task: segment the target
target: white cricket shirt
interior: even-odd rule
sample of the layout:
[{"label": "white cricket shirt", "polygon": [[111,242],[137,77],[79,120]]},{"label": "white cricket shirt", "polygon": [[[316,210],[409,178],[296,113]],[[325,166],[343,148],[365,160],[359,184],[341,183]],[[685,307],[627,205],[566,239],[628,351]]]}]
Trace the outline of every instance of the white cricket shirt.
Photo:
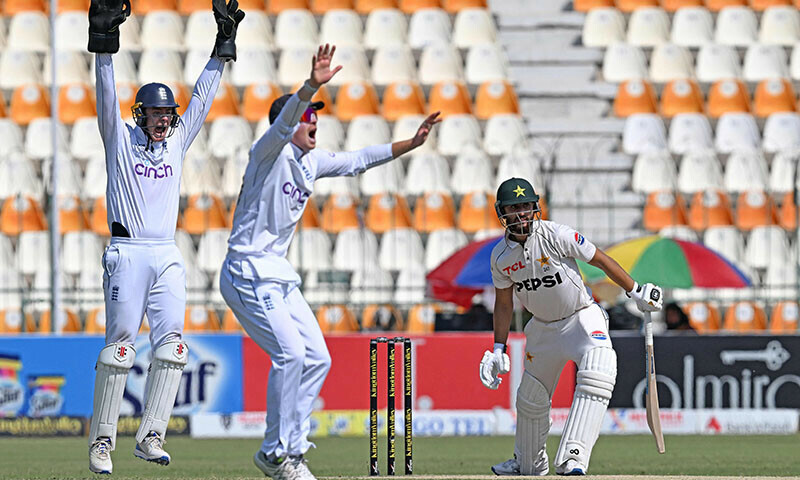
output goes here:
[{"label": "white cricket shirt", "polygon": [[300,118],[309,105],[294,94],[287,102],[271,127],[252,145],[241,189],[234,214],[232,233],[229,239],[227,259],[241,262],[241,273],[247,277],[286,283],[300,283],[300,278],[286,258],[288,249],[313,189],[314,181],[319,178],[338,176],[352,176],[393,159],[391,144],[378,145],[351,152],[334,153],[317,149],[305,153],[290,142]]},{"label": "white cricket shirt", "polygon": [[591,304],[593,300],[582,280],[576,259],[588,262],[594,257],[597,248],[578,232],[567,226],[544,220],[540,220],[532,233],[523,245],[508,238],[502,239],[493,250],[491,256],[491,265],[492,277],[495,287],[502,289],[513,287],[515,295],[532,315],[541,321],[552,321],[562,319]]},{"label": "white cricket shirt", "polygon": [[107,176],[106,200],[108,225],[117,222],[125,227],[133,239],[148,239],[153,240],[174,239],[179,207],[180,180],[185,153],[203,125],[216,93],[224,66],[219,59],[211,58],[196,83],[192,97],[172,136],[160,142],[148,142],[148,137],[140,127],[127,124],[122,120],[117,96],[111,54],[96,54],[96,86],[98,122],[105,149]]}]

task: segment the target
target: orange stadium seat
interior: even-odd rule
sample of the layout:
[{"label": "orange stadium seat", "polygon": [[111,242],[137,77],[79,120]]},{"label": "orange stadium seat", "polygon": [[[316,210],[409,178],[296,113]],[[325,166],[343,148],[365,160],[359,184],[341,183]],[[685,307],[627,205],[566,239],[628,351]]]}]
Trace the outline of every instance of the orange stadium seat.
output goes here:
[{"label": "orange stadium seat", "polygon": [[433,112],[440,111],[442,119],[451,115],[464,114],[471,114],[472,110],[470,97],[466,87],[462,82],[446,81],[435,84],[430,91],[429,98],[428,111]]},{"label": "orange stadium seat", "polygon": [[61,234],[76,231],[81,231],[89,229],[89,221],[87,213],[83,208],[79,198],[76,196],[66,196],[59,199],[59,229]]},{"label": "orange stadium seat", "polygon": [[210,229],[229,228],[230,224],[228,222],[224,203],[221,198],[213,194],[206,194],[200,195],[196,194],[189,197],[187,206],[184,211],[182,225],[185,230],[191,234],[201,234]]},{"label": "orange stadium seat", "polygon": [[703,0],[660,0],[660,6],[665,10],[669,12],[674,12],[681,8],[688,7],[699,7],[703,6]]},{"label": "orange stadium seat", "polygon": [[222,332],[242,332],[244,331],[241,325],[236,318],[234,314],[231,309],[226,309],[226,310],[223,316],[222,327]]},{"label": "orange stadium seat", "polygon": [[709,227],[716,226],[732,225],[733,221],[731,208],[729,198],[724,192],[713,190],[702,192],[697,192],[693,195],[689,211],[689,224],[692,229],[697,230],[704,230]]},{"label": "orange stadium seat", "polygon": [[219,331],[220,327],[219,318],[214,310],[208,309],[203,306],[188,306],[185,311],[184,330],[188,332]]},{"label": "orange stadium seat", "polygon": [[736,302],[727,309],[724,317],[723,330],[733,331],[741,333],[762,331],[766,329],[766,315],[762,307],[754,302],[748,301]]},{"label": "orange stadium seat", "polygon": [[381,9],[397,9],[397,0],[354,0],[354,9],[360,14],[364,15],[368,14],[374,10]]},{"label": "orange stadium seat", "polygon": [[778,224],[785,229],[790,230],[795,230],[798,226],[798,211],[794,192],[788,192],[783,195],[778,212]]},{"label": "orange stadium seat", "polygon": [[132,118],[132,107],[135,102],[135,96],[139,88],[133,83],[121,82],[117,82],[116,85],[117,94],[121,115],[123,119],[128,119]]},{"label": "orange stadium seat", "polygon": [[795,100],[795,93],[790,81],[786,79],[776,79],[778,78],[760,81],[755,90],[753,109],[756,116],[761,117],[766,117],[774,113],[781,112],[792,112],[796,111]]},{"label": "orange stadium seat", "polygon": [[442,6],[447,12],[452,14],[457,13],[461,10],[467,8],[487,8],[487,4],[486,0],[441,0]]},{"label": "orange stadium seat", "polygon": [[611,7],[615,6],[614,0],[573,0],[573,7],[575,11],[582,12],[587,12],[594,8]]},{"label": "orange stadium seat", "polygon": [[2,93],[2,91],[0,91],[0,118],[5,117],[6,117],[7,113],[6,112],[6,104],[5,99]]},{"label": "orange stadium seat", "polygon": [[453,200],[449,194],[434,192],[432,193],[426,193],[424,196],[417,199],[414,211],[414,228],[419,231],[427,233],[437,230],[455,228],[455,210]]},{"label": "orange stadium seat", "polygon": [[618,117],[626,117],[633,114],[644,113],[657,113],[657,101],[655,92],[651,84],[645,80],[636,79],[623,82],[619,85],[614,101],[613,106],[614,114]]},{"label": "orange stadium seat", "polygon": [[49,2],[46,2],[42,0],[3,0],[3,6],[2,13],[7,16],[10,17],[22,12],[29,11],[35,11],[46,12],[50,9],[47,8]]},{"label": "orange stadium seat", "polygon": [[441,4],[439,0],[398,0],[398,5],[401,11],[407,14],[410,14],[422,9],[433,8],[440,8]]},{"label": "orange stadium seat", "polygon": [[653,192],[648,195],[643,214],[643,223],[646,230],[656,232],[667,226],[682,225],[687,225],[686,205],[682,197],[669,191],[660,191],[658,192]]},{"label": "orange stadium seat", "polygon": [[394,228],[411,227],[411,213],[404,196],[396,194],[383,193],[374,195],[370,197],[365,217],[365,226],[376,233],[383,233]]},{"label": "orange stadium seat", "polygon": [[639,8],[646,7],[658,7],[658,0],[616,0],[615,3],[616,8],[625,13],[630,13]]},{"label": "orange stadium seat", "polygon": [[[180,14],[187,16],[197,11],[211,10],[212,8],[211,3],[206,0],[177,0],[177,9]],[[239,7],[244,9],[244,6],[240,3]]]},{"label": "orange stadium seat", "polygon": [[231,85],[226,83],[221,83],[215,97],[208,115],[206,118],[206,122],[211,122],[220,117],[234,115],[239,115],[239,102],[238,95],[235,88]]},{"label": "orange stadium seat", "polygon": [[[76,333],[82,331],[80,320],[76,312],[69,309],[64,309],[64,324],[56,327],[55,333]],[[53,331],[53,328],[51,322],[51,310],[47,310],[41,313],[37,327],[28,331],[35,331],[41,333],[49,333]]]},{"label": "orange stadium seat", "polygon": [[282,90],[277,85],[270,83],[261,83],[249,85],[244,90],[242,106],[242,114],[247,121],[255,123],[268,116],[270,107],[273,101],[283,94]]},{"label": "orange stadium seat", "polygon": [[404,329],[404,325],[403,318],[399,311],[391,304],[370,304],[365,307],[362,312],[362,320],[361,325],[363,330],[384,330],[399,331]]},{"label": "orange stadium seat", "polygon": [[316,14],[323,14],[334,9],[346,9],[351,10],[354,8],[352,0],[311,0],[310,10]]},{"label": "orange stadium seat", "polygon": [[738,80],[721,80],[714,83],[709,90],[707,107],[709,116],[717,118],[726,113],[735,112],[750,112],[750,97],[747,89],[744,83]]},{"label": "orange stadium seat", "polygon": [[84,332],[90,334],[97,334],[104,333],[106,324],[105,309],[104,307],[100,307],[92,309],[88,312],[84,329]]},{"label": "orange stadium seat", "polygon": [[660,111],[663,116],[670,118],[678,114],[685,113],[703,113],[704,109],[703,100],[703,95],[697,83],[693,80],[678,79],[671,81],[665,86],[661,96]]},{"label": "orange stadium seat", "polygon": [[62,123],[71,125],[77,120],[84,117],[93,117],[97,116],[94,100],[95,97],[89,86],[84,84],[72,84],[63,86],[59,89],[59,118]]},{"label": "orange stadium seat", "polygon": [[549,220],[549,216],[548,211],[547,202],[544,196],[545,195],[541,195],[539,201],[539,205],[541,212],[541,219],[545,220]]},{"label": "orange stadium seat", "polygon": [[690,302],[684,306],[684,310],[689,318],[689,322],[694,329],[700,333],[714,332],[720,329],[721,321],[720,311],[712,304],[705,302]]},{"label": "orange stadium seat", "polygon": [[[191,98],[191,93],[183,83],[165,83],[172,90],[176,102],[179,106],[176,112],[180,115],[183,115]],[[221,95],[219,90],[222,90],[225,84],[221,84],[214,102],[216,105],[217,99]],[[205,121],[212,121],[208,116]],[[212,103],[212,112],[215,106]],[[128,108],[130,111],[130,106]]]},{"label": "orange stadium seat", "polygon": [[798,334],[798,311],[800,308],[796,301],[780,301],[772,309],[769,325],[769,332],[775,334]]},{"label": "orange stadium seat", "polygon": [[239,0],[239,6],[242,10],[246,11],[250,10],[257,11],[265,11],[265,0]]},{"label": "orange stadium seat", "polygon": [[58,0],[58,14],[70,11],[88,11],[90,4],[90,0]]},{"label": "orange stadium seat", "polygon": [[751,230],[757,226],[772,225],[777,223],[777,216],[773,200],[766,192],[760,191],[748,191],[739,194],[737,202],[735,224],[740,230],[747,231]]},{"label": "orange stadium seat", "polygon": [[0,210],[0,232],[9,235],[17,235],[24,231],[32,231],[45,230],[48,226],[40,204],[33,197],[18,195],[6,198]]},{"label": "orange stadium seat", "polygon": [[298,225],[298,228],[320,228],[321,221],[320,220],[320,213],[315,200],[313,196],[306,201],[306,207],[301,220]]},{"label": "orange stadium seat", "polygon": [[422,88],[417,83],[398,82],[390,85],[384,90],[382,108],[382,116],[388,121],[395,121],[404,116],[409,115],[421,115],[425,113],[425,100]]},{"label": "orange stadium seat", "polygon": [[[315,95],[312,98],[312,102],[322,101],[325,104],[323,109],[316,111],[320,115],[333,114],[333,110],[334,102],[329,90],[326,85],[322,85]],[[294,93],[302,87],[303,83],[301,82],[294,86],[290,93]]]},{"label": "orange stadium seat", "polygon": [[747,6],[747,0],[705,0],[705,7],[713,12],[717,12],[726,7],[735,6]]},{"label": "orange stadium seat", "polygon": [[756,11],[762,11],[770,7],[779,6],[792,6],[792,0],[748,0],[748,6]]},{"label": "orange stadium seat", "polygon": [[143,318],[142,322],[140,325],[140,329],[139,333],[150,332],[149,321],[145,315]]},{"label": "orange stadium seat", "polygon": [[457,227],[461,230],[468,233],[474,233],[480,230],[497,229],[503,228],[498,219],[494,208],[495,196],[481,192],[473,192],[463,196],[461,200],[457,220]]},{"label": "orange stadium seat", "polygon": [[356,318],[352,311],[344,305],[327,305],[320,308],[317,312],[316,317],[323,334],[340,333],[347,333],[359,331],[359,326]]},{"label": "orange stadium seat", "polygon": [[379,115],[378,98],[373,86],[367,83],[358,82],[343,85],[339,88],[336,99],[336,115],[342,121],[349,121],[358,116],[363,115]]},{"label": "orange stadium seat", "polygon": [[28,326],[32,321],[30,317],[30,313],[23,313],[19,308],[10,308],[6,309],[0,310],[0,334],[17,334],[22,332],[23,320]]},{"label": "orange stadium seat", "polygon": [[357,204],[357,199],[349,194],[331,194],[323,206],[321,218],[321,226],[327,233],[338,233],[346,228],[359,228],[359,221],[356,208]]},{"label": "orange stadium seat", "polygon": [[50,105],[48,92],[42,85],[32,84],[28,84],[16,88],[13,92],[10,104],[10,116],[13,121],[20,125],[27,125],[35,118],[50,117]]},{"label": "orange stadium seat", "polygon": [[309,4],[308,0],[267,0],[267,12],[271,15],[276,15],[284,10],[291,9],[302,9],[306,10],[309,9]]},{"label": "orange stadium seat", "polygon": [[409,310],[407,326],[407,331],[410,333],[430,333],[434,331],[436,314],[441,311],[441,307],[437,304],[416,304]]},{"label": "orange stadium seat", "polygon": [[234,199],[231,203],[230,208],[227,210],[226,217],[229,225],[232,225],[235,213],[236,207],[236,199]]},{"label": "orange stadium seat", "polygon": [[478,119],[487,119],[495,115],[502,114],[519,114],[519,104],[517,96],[511,84],[506,81],[491,81],[480,85],[476,94],[474,111]]},{"label": "orange stadium seat", "polygon": [[154,11],[163,10],[168,10],[177,11],[177,5],[176,0],[132,0],[132,13],[138,16],[142,16]]},{"label": "orange stadium seat", "polygon": [[90,226],[91,230],[99,235],[106,237],[110,236],[110,233],[108,225],[106,202],[105,197],[100,197],[94,200],[90,220]]}]

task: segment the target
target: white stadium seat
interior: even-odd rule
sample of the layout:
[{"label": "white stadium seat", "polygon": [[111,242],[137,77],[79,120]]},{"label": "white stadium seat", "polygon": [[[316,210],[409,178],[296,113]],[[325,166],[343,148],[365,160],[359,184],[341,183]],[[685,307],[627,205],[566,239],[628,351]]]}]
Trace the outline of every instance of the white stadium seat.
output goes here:
[{"label": "white stadium seat", "polygon": [[[214,17],[207,11],[197,11],[190,14],[186,24],[184,40],[185,48],[194,49],[203,49],[210,52],[214,47],[217,30],[217,25]],[[237,30],[236,42],[238,47],[242,49],[241,36],[241,25]],[[249,10],[243,23],[248,23],[251,21],[250,14]],[[237,64],[241,53],[241,50],[237,50]]]},{"label": "white stadium seat", "polygon": [[537,192],[542,192],[542,179],[539,159],[530,150],[524,149],[515,149],[510,153],[505,155],[500,159],[496,175],[493,186],[495,190],[504,181],[509,178],[515,177],[528,179],[533,185]]},{"label": "white stadium seat", "polygon": [[771,164],[768,191],[776,194],[792,192],[795,186],[796,168],[798,161],[798,150],[778,152],[774,155]]},{"label": "white stadium seat", "polygon": [[787,47],[792,46],[800,40],[800,14],[795,7],[787,6],[773,6],[768,8],[763,12],[759,34],[759,43],[781,45]]},{"label": "white stadium seat", "polygon": [[670,39],[672,43],[688,47],[700,47],[707,44],[713,43],[713,20],[712,16],[708,10],[702,7],[684,7],[677,10],[674,14]]},{"label": "white stadium seat", "polygon": [[663,150],[659,151],[646,151],[639,154],[634,163],[632,177],[632,188],[634,192],[649,193],[660,191],[670,191],[675,190],[677,174],[675,164],[668,151]]},{"label": "white stadium seat", "polygon": [[273,83],[278,83],[277,71],[272,54],[267,50],[263,48],[246,48],[238,47],[237,60],[231,68],[231,81],[234,86],[241,87],[245,87],[251,84],[266,82]]},{"label": "white stadium seat", "polygon": [[[183,22],[180,16],[177,12],[169,10],[159,10],[148,13],[143,19],[140,35],[141,44],[144,49],[157,49],[184,50],[184,31]],[[192,49],[198,46],[191,45]]]},{"label": "white stadium seat", "polygon": [[403,193],[407,195],[419,195],[424,193],[441,192],[449,192],[451,184],[450,179],[450,171],[448,163],[443,157],[436,153],[430,152],[418,152],[413,154],[408,166]]},{"label": "white stadium seat", "polygon": [[656,7],[641,7],[632,12],[628,24],[627,39],[627,43],[640,46],[650,47],[659,45],[668,41],[670,25],[668,15],[663,9]]},{"label": "white stadium seat", "polygon": [[0,118],[0,159],[8,155],[12,152],[18,152],[23,150],[23,138],[24,140],[22,129],[10,119],[4,118]]},{"label": "white stadium seat", "polygon": [[723,153],[730,153],[736,150],[751,150],[760,148],[760,143],[761,137],[755,120],[752,115],[745,113],[726,113],[721,116],[717,123],[715,145],[717,151]]},{"label": "white stadium seat", "polygon": [[[317,25],[311,12],[305,9],[287,9],[280,12],[277,17],[275,23],[275,43],[278,48],[282,49],[304,47],[316,49],[319,43]],[[310,60],[308,60],[306,66],[310,66]]]},{"label": "white stadium seat", "polygon": [[[399,118],[394,124],[392,138],[392,142],[400,141],[413,137],[421,124],[425,120],[425,115],[406,115]],[[427,141],[421,146],[414,150],[416,152],[431,152],[436,150],[438,134],[437,136],[438,129],[434,128],[429,134]]]},{"label": "white stadium seat", "polygon": [[784,230],[778,226],[760,226],[753,229],[749,235],[744,254],[744,260],[747,265],[756,269],[765,269],[771,264],[786,264],[788,259],[794,259],[795,257],[790,248],[787,236]]},{"label": "white stadium seat", "polygon": [[655,47],[650,58],[650,65],[649,76],[652,81],[661,83],[679,79],[688,79],[694,77],[691,54],[687,48],[673,44],[664,43]]},{"label": "white stadium seat", "polygon": [[0,157],[0,198],[5,198],[12,197],[19,194],[36,198],[42,198],[44,191],[41,176],[37,174],[35,167],[30,160],[25,157],[25,155],[17,151]]},{"label": "white stadium seat", "polygon": [[756,42],[758,33],[758,22],[753,11],[747,7],[731,6],[723,8],[718,14],[717,17],[715,37],[715,43],[726,45],[745,47],[751,45]]},{"label": "white stadium seat", "polygon": [[100,153],[89,158],[86,164],[86,171],[83,183],[83,196],[90,199],[95,199],[105,196],[106,192],[107,177],[105,157],[105,153]]},{"label": "white stadium seat", "polygon": [[699,238],[698,233],[690,228],[689,226],[683,225],[672,225],[660,229],[657,234],[663,237],[676,239],[691,242],[698,242]]},{"label": "white stadium seat", "polygon": [[798,289],[797,266],[793,263],[772,263],[768,265],[764,279],[764,288],[760,289],[760,294],[770,300],[791,300],[796,301],[798,294]]},{"label": "white stadium seat", "polygon": [[242,150],[233,155],[229,156],[225,162],[222,175],[222,195],[227,198],[233,198],[237,197],[241,189],[243,178],[249,159],[249,150]]},{"label": "white stadium seat", "polygon": [[[345,84],[365,81],[370,78],[370,74],[369,63],[365,54],[360,46],[343,46],[337,48],[332,61],[333,65],[339,65],[343,66],[342,70],[333,77],[329,83],[331,86],[340,86]],[[310,59],[307,58],[305,63],[310,64]]]},{"label": "white stadium seat", "polygon": [[768,179],[768,171],[766,162],[760,151],[756,150],[738,150],[731,153],[726,162],[725,171],[723,179],[725,189],[729,192],[738,193],[753,190],[765,190]]},{"label": "white stadium seat", "polygon": [[420,82],[426,85],[432,85],[440,82],[453,81],[460,81],[464,77],[461,57],[457,50],[450,45],[446,44],[435,44],[426,46],[423,50],[419,62],[418,74]]},{"label": "white stadium seat", "polygon": [[36,11],[24,11],[12,16],[9,24],[6,44],[8,49],[40,52],[44,52],[49,49],[50,41],[50,29],[48,19],[44,13]]},{"label": "white stadium seat", "polygon": [[120,51],[141,51],[140,26],[138,18],[135,14],[131,14],[119,28],[120,32]]},{"label": "white stadium seat", "polygon": [[769,116],[765,122],[763,134],[763,147],[766,152],[776,152],[784,150],[795,149],[800,147],[800,114],[792,112],[778,112]]},{"label": "white stadium seat", "polygon": [[397,82],[411,82],[415,81],[417,76],[415,64],[413,56],[410,50],[405,46],[384,46],[376,49],[372,61],[371,78],[373,85],[384,86]]},{"label": "white stadium seat", "polygon": [[4,234],[0,234],[0,270],[2,270],[14,268],[14,250],[10,238]]},{"label": "white stadium seat", "polygon": [[367,170],[363,173],[359,175],[361,194],[369,196],[384,193],[401,193],[405,175],[402,161],[393,161]]},{"label": "white stadium seat", "polygon": [[391,274],[373,265],[367,269],[354,271],[351,281],[350,297],[350,301],[357,304],[365,304],[374,303],[381,304],[391,302],[393,297],[393,282]]},{"label": "white stadium seat", "polygon": [[454,165],[451,178],[451,189],[453,193],[460,195],[465,195],[472,192],[477,192],[494,193],[495,189],[493,183],[493,170],[491,161],[486,153],[482,150],[473,146],[468,146],[457,155]]},{"label": "white stadium seat", "polygon": [[[59,196],[63,196],[76,197],[82,195],[83,184],[80,166],[67,153],[63,153],[58,156],[58,192]],[[52,158],[47,158],[42,162],[43,180],[45,185],[51,185],[51,178]]]},{"label": "white stadium seat", "polygon": [[[143,51],[139,62],[138,79],[138,83],[144,84],[153,82],[166,83],[183,83],[184,79],[181,58],[177,51],[160,48],[148,49]],[[193,85],[197,77],[192,82]],[[117,77],[116,81],[121,81]]]},{"label": "white stadium seat", "polygon": [[184,160],[181,181],[181,195],[186,196],[211,193],[215,193],[221,190],[221,177],[218,164],[206,155],[195,155],[189,156]]},{"label": "white stadium seat", "polygon": [[89,23],[86,12],[72,11],[61,13],[56,17],[55,26],[55,34],[58,41],[58,49],[65,50],[70,50],[82,52],[87,48]]},{"label": "white stadium seat", "polygon": [[359,16],[354,10],[338,9],[334,9],[324,13],[320,26],[320,44],[329,44],[338,46],[361,46],[363,39],[363,26]]},{"label": "white stadium seat", "polygon": [[210,152],[214,157],[221,158],[226,158],[234,155],[239,151],[248,151],[254,139],[249,123],[247,120],[240,116],[223,116],[214,120],[211,124],[208,141]]},{"label": "white stadium seat", "polygon": [[425,299],[427,283],[425,270],[422,266],[415,268],[408,268],[400,270],[397,280],[396,290],[394,296],[394,302],[398,304],[415,304],[423,302]]},{"label": "white stadium seat", "polygon": [[743,264],[745,244],[741,231],[736,226],[715,226],[709,228],[704,232],[703,243],[708,247],[721,254],[727,259],[738,265]]},{"label": "white stadium seat", "polygon": [[344,148],[345,151],[355,151],[372,145],[389,143],[391,136],[389,126],[385,119],[379,115],[362,115],[355,118],[349,123],[347,131],[347,137]]},{"label": "white stadium seat", "polygon": [[35,84],[43,82],[41,62],[35,52],[20,50],[4,49],[0,55],[0,88],[7,89],[11,89],[28,84]]},{"label": "white stadium seat", "polygon": [[323,196],[334,194],[347,194],[353,197],[357,197],[359,193],[358,179],[355,177],[340,176],[338,177],[331,177],[321,178],[315,181],[314,188],[314,193],[318,195]]},{"label": "white stadium seat", "polygon": [[492,116],[486,123],[484,136],[483,147],[489,155],[501,155],[510,153],[516,148],[526,148],[528,135],[526,127],[521,116],[513,114],[501,114]]},{"label": "white stadium seat", "polygon": [[[131,52],[126,50],[121,50],[113,55],[114,75],[116,84],[122,83],[139,84],[140,80]],[[89,64],[90,78],[91,83],[94,85],[96,81],[95,62],[93,59]],[[140,67],[149,68],[146,64],[142,64],[143,60],[140,58]],[[180,65],[175,65],[178,69],[177,72],[180,72]],[[149,78],[154,78],[151,74]],[[153,68],[158,69],[157,65]],[[154,82],[159,80],[150,80]],[[150,61],[145,58],[144,60]]]},{"label": "white stadium seat", "polygon": [[439,125],[438,140],[438,151],[443,155],[456,155],[467,145],[471,144],[477,146],[481,146],[480,127],[474,116],[467,114],[460,114],[447,116]]},{"label": "white stadium seat", "polygon": [[303,228],[297,230],[290,246],[287,257],[292,266],[300,270],[326,270],[331,268],[332,263],[331,259],[332,247],[328,234],[324,231],[317,228]]},{"label": "white stadium seat", "polygon": [[490,81],[500,81],[509,79],[509,72],[508,61],[501,47],[495,44],[483,44],[470,47],[466,57],[465,66],[465,77],[468,84],[481,84]]},{"label": "white stadium seat", "polygon": [[0,310],[9,309],[19,309],[22,305],[22,292],[28,290],[27,286],[20,277],[20,273],[15,268],[2,268],[0,271]]},{"label": "white stadium seat", "polygon": [[42,253],[49,251],[49,232],[45,231],[26,231],[19,234],[16,253],[17,270],[24,275],[32,275],[39,271],[45,271],[49,272],[51,263],[49,255]]},{"label": "white stadium seat", "polygon": [[733,47],[729,46],[714,44],[708,44],[701,47],[697,55],[695,72],[699,81],[704,82],[714,82],[718,80],[735,79],[742,77],[739,61],[739,57]]},{"label": "white stadium seat", "polygon": [[679,170],[677,187],[680,192],[686,194],[692,194],[696,192],[710,190],[723,190],[722,170],[721,166],[713,150],[706,150],[704,151],[695,151],[687,152],[681,160]]},{"label": "white stadium seat", "polygon": [[618,9],[611,7],[601,7],[590,10],[587,14],[583,25],[582,36],[582,42],[585,47],[606,47],[615,43],[625,41],[625,20],[623,15]]},{"label": "white stadium seat", "polygon": [[[268,16],[263,12],[255,10],[249,9],[245,18],[237,29],[236,43],[239,48],[274,48],[274,40],[271,25]],[[208,15],[205,11],[204,15]]]},{"label": "white stadium seat", "polygon": [[432,231],[429,235],[426,247],[425,258],[425,267],[429,272],[436,267],[459,249],[467,244],[467,239],[464,233],[457,229],[444,229]]},{"label": "white stadium seat", "polygon": [[496,34],[494,22],[490,13],[487,9],[479,8],[464,8],[457,13],[454,21],[452,43],[459,48],[467,48],[481,44],[491,44],[496,42]]},{"label": "white stadium seat", "polygon": [[84,117],[76,120],[72,128],[72,132],[70,142],[70,152],[74,158],[86,159],[94,155],[103,155],[105,151],[98,125],[97,117]]},{"label": "white stadium seat", "polygon": [[424,250],[421,238],[418,232],[412,228],[396,228],[387,231],[382,236],[380,244],[379,261],[381,268],[391,271],[411,269],[421,270],[424,260]]},{"label": "white stadium seat", "polygon": [[755,82],[776,78],[789,78],[789,72],[786,55],[782,47],[778,45],[772,45],[754,44],[748,48],[745,54],[743,65],[743,76],[746,81]]},{"label": "white stadium seat", "polygon": [[670,123],[669,136],[669,147],[670,151],[676,154],[683,154],[695,150],[714,149],[713,133],[707,117],[703,114],[699,113],[683,113],[674,116]]},{"label": "white stadium seat", "polygon": [[[26,131],[25,146],[25,153],[29,158],[36,159],[42,159],[53,155],[53,147],[51,139],[51,123],[50,118],[46,117],[33,119],[28,126]],[[68,151],[68,136],[66,127],[63,124],[57,123],[57,147],[60,152],[64,152]]]},{"label": "white stadium seat", "polygon": [[[204,70],[209,60],[209,54],[207,50],[203,49],[191,49],[186,54],[184,63],[182,83],[193,89],[196,82]],[[223,69],[221,83],[231,83],[231,68]],[[217,89],[217,95],[224,91],[224,86]],[[246,61],[251,61],[251,58],[247,58]],[[261,78],[266,78],[266,74],[265,76]]]},{"label": "white stadium seat", "polygon": [[312,56],[316,54],[315,48],[308,46],[300,46],[283,48],[280,55],[278,70],[278,80],[280,85],[290,88],[308,78],[310,63]]},{"label": "white stadium seat", "polygon": [[399,10],[393,9],[376,9],[369,13],[366,22],[364,36],[364,43],[367,48],[374,49],[383,46],[391,45],[395,46],[407,44],[407,24],[405,16]]},{"label": "white stadium seat", "polygon": [[[89,69],[82,52],[67,50],[57,50],[56,55],[56,78],[58,86],[77,83],[84,84],[90,83],[89,76]],[[52,72],[51,74],[52,61],[49,53],[45,55],[43,66],[43,78],[46,85],[50,85],[52,81]]]},{"label": "white stadium seat", "polygon": [[663,150],[667,148],[666,132],[663,121],[658,115],[652,114],[635,114],[628,117],[626,120],[623,133],[623,150],[629,154],[637,154],[649,150]]},{"label": "white stadium seat", "polygon": [[364,270],[378,266],[378,243],[374,233],[366,229],[345,229],[336,236],[333,255],[333,267],[338,270],[355,271]]},{"label": "white stadium seat", "polygon": [[647,64],[644,54],[640,48],[636,46],[623,43],[614,43],[607,48],[604,55],[603,64],[603,77],[605,81],[617,83],[635,79],[645,79],[648,77]]},{"label": "white stadium seat", "polygon": [[411,48],[417,49],[421,49],[429,45],[438,44],[451,44],[451,28],[450,19],[447,13],[443,10],[436,8],[427,8],[418,10],[412,14],[409,22],[408,39],[408,43]]},{"label": "white stadium seat", "polygon": [[98,235],[90,231],[66,232],[62,239],[61,258],[61,265],[65,273],[75,275],[79,274],[83,270],[91,270],[98,265],[98,260],[103,256],[103,243]]},{"label": "white stadium seat", "polygon": [[221,269],[227,250],[227,242],[230,235],[230,230],[226,228],[221,229],[210,229],[203,233],[200,239],[197,251],[197,266],[209,275]]},{"label": "white stadium seat", "polygon": [[318,117],[317,124],[316,143],[318,148],[335,152],[340,151],[344,142],[344,129],[340,121],[333,115],[322,115]]}]

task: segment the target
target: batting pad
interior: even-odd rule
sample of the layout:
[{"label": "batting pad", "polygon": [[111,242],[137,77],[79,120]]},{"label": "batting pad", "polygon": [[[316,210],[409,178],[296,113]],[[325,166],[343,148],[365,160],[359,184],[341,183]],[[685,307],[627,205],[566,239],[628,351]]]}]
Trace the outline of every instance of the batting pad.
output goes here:
[{"label": "batting pad", "polygon": [[564,430],[554,463],[557,468],[562,465],[569,459],[575,459],[586,471],[590,458],[592,449],[598,437],[601,424],[614,388],[616,376],[616,353],[612,348],[604,347],[595,347],[587,352],[582,359],[577,376],[576,389],[573,402]]},{"label": "batting pad", "polygon": [[117,425],[121,403],[129,370],[133,366],[135,358],[135,350],[133,345],[122,343],[112,343],[105,346],[100,352],[96,365],[96,373],[93,412],[90,427],[89,446],[99,437],[109,437],[111,444],[110,450],[114,450],[117,431]]},{"label": "batting pad", "polygon": [[183,371],[188,359],[188,346],[183,341],[171,341],[163,344],[155,350],[154,357],[149,369],[145,392],[145,408],[140,426],[137,432],[136,439],[139,443],[152,431],[160,434],[162,439],[165,437],[167,426],[174,404]]},{"label": "batting pad", "polygon": [[515,443],[515,456],[520,465],[520,475],[546,475],[548,471],[548,459],[545,449],[545,443],[551,424],[549,413],[551,405],[550,396],[543,384],[529,373],[525,372],[518,389],[516,399],[517,419]]}]

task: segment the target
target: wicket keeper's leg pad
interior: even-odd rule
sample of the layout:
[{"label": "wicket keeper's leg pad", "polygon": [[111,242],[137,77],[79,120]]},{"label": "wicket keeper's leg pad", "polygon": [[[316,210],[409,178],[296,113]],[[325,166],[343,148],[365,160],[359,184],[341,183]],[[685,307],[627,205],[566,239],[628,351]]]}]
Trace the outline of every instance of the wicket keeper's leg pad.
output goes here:
[{"label": "wicket keeper's leg pad", "polygon": [[106,53],[113,54],[118,52],[119,48],[119,27],[131,13],[131,7],[130,0],[91,0],[89,12],[89,30],[88,51],[95,53]]}]

